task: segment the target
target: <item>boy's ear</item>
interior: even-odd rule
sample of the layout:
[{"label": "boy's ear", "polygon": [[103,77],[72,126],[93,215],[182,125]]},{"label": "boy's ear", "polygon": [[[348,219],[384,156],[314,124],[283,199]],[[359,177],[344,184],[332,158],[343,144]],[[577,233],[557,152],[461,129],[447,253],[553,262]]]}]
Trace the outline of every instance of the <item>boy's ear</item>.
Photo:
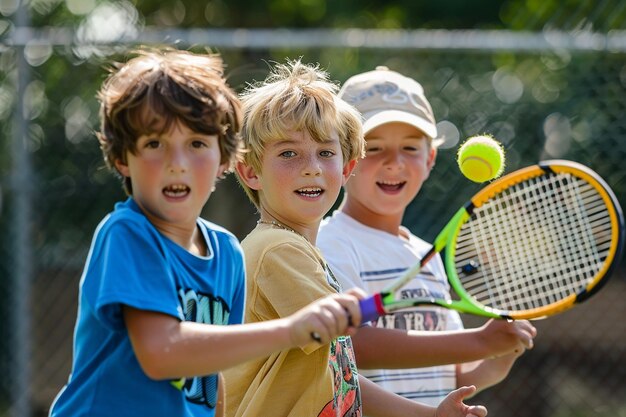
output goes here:
[{"label": "boy's ear", "polygon": [[237,162],[235,168],[240,179],[250,188],[254,190],[258,190],[262,189],[260,178],[257,174],[254,168],[241,162]]},{"label": "boy's ear", "polygon": [[354,159],[352,160],[351,160],[347,163],[344,166],[342,174],[343,178],[343,184],[344,186],[350,177],[352,172],[356,166],[358,160]]},{"label": "boy's ear", "polygon": [[117,159],[114,164],[116,169],[117,169],[120,174],[125,177],[130,177],[130,174],[129,170],[128,165],[119,159]]}]

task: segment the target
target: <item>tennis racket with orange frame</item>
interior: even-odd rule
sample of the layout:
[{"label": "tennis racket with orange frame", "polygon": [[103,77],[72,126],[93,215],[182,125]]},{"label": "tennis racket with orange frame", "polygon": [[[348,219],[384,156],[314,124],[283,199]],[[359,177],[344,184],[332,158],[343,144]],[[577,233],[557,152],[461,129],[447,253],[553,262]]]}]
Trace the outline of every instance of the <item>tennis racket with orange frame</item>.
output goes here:
[{"label": "tennis racket with orange frame", "polygon": [[[403,308],[421,305],[435,305],[471,314],[494,318],[511,319],[537,319],[562,312],[587,299],[598,291],[607,280],[621,255],[624,237],[624,222],[621,209],[613,192],[597,173],[579,163],[561,160],[550,160],[518,170],[492,182],[476,194],[464,207],[460,208],[436,238],[432,247],[420,261],[406,271],[383,291],[360,302],[364,322]],[[434,255],[442,252],[447,278],[456,297],[452,299],[420,298],[396,299],[397,291],[411,280]]]}]

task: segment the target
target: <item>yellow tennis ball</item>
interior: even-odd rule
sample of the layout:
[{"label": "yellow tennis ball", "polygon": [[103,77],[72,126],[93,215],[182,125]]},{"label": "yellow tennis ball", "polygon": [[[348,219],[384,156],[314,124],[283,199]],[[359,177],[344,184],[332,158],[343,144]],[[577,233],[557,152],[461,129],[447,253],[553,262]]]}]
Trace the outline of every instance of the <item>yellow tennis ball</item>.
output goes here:
[{"label": "yellow tennis ball", "polygon": [[459,149],[457,159],[459,167],[464,176],[473,181],[479,183],[488,181],[498,177],[503,172],[505,159],[504,151],[502,145],[492,137],[488,135],[481,135],[472,137],[463,143]]}]

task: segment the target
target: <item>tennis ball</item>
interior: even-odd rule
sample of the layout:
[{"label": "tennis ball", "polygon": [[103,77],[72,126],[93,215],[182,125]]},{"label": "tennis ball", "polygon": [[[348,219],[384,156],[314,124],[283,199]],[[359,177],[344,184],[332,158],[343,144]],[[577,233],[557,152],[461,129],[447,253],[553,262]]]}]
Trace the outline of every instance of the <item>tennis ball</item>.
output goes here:
[{"label": "tennis ball", "polygon": [[503,172],[505,157],[502,145],[490,135],[479,135],[470,138],[464,142],[458,150],[457,161],[460,169],[464,176],[473,181],[479,183],[485,182],[493,179],[497,177]]}]

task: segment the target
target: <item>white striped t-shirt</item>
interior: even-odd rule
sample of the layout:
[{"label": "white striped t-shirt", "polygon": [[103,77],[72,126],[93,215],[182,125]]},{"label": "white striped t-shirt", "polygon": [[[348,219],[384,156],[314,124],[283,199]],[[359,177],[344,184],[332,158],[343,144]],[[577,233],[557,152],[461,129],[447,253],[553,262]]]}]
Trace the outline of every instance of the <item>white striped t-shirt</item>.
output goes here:
[{"label": "white striped t-shirt", "polygon": [[[430,249],[430,245],[406,230],[409,241],[386,232],[363,225],[342,212],[336,211],[333,215],[322,222],[317,241],[317,245],[343,288],[360,287],[370,294],[380,291],[417,261]],[[404,397],[435,406],[439,404],[448,393],[456,388],[456,374],[454,364],[434,367],[402,369],[359,370],[359,372],[381,386]],[[400,329],[433,331],[462,329],[463,325],[459,313],[444,308],[427,306],[412,308],[381,317],[375,326]],[[410,296],[427,297],[432,296],[450,298],[450,289],[446,279],[441,259],[437,254],[422,270],[415,278],[400,289]]]}]

